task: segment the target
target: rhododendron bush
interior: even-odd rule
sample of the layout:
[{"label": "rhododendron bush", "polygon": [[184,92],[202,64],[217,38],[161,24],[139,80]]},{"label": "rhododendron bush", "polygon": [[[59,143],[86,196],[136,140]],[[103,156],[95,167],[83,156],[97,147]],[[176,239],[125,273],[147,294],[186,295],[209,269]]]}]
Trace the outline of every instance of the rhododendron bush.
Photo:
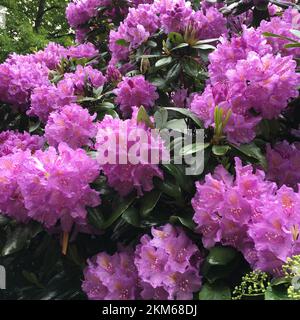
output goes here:
[{"label": "rhododendron bush", "polygon": [[[42,50],[26,55],[11,54],[0,66],[0,262],[7,270],[7,290],[0,293],[0,297],[6,299],[180,300],[237,299],[299,299],[300,253],[300,67],[300,7],[294,2],[255,0],[251,1],[119,0],[71,0],[66,10],[66,17],[76,36],[76,43],[68,48],[51,42]],[[173,138],[167,140],[165,135],[171,131]]]}]

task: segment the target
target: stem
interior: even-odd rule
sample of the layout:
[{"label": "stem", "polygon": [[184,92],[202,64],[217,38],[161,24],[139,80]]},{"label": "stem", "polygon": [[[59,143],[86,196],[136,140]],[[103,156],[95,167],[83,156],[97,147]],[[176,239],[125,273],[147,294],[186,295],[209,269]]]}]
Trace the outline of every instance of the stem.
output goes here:
[{"label": "stem", "polygon": [[67,232],[63,232],[62,250],[62,254],[65,255],[66,255],[68,247],[69,235],[69,233]]}]

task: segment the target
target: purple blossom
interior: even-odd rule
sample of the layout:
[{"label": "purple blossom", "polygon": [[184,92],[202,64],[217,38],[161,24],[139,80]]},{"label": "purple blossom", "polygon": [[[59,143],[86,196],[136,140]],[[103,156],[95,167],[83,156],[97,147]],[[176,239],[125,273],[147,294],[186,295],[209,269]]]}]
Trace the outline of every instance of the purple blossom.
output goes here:
[{"label": "purple blossom", "polygon": [[75,28],[86,23],[87,22],[92,18],[97,16],[98,12],[97,11],[98,7],[103,6],[110,4],[111,0],[76,0],[69,3],[66,10],[66,16],[69,23],[71,27]]},{"label": "purple blossom", "polygon": [[188,95],[188,90],[184,88],[180,89],[179,89],[172,93],[172,100],[175,106],[179,108],[183,108],[186,107]]},{"label": "purple blossom", "polygon": [[[222,108],[225,113],[230,110],[231,114],[229,121],[224,130],[227,135],[227,139],[234,143],[246,143],[251,141],[255,136],[255,127],[262,118],[269,119],[277,118],[287,106],[290,99],[298,97],[299,93],[298,88],[300,81],[299,74],[296,73],[296,63],[291,56],[283,57],[269,53],[272,49],[261,36],[259,33],[251,29],[244,29],[243,35],[239,38],[234,38],[229,42],[223,39],[221,44],[217,48],[214,53],[210,54],[210,63],[209,68],[210,82],[204,91],[202,95],[195,94],[191,103],[191,109],[198,117],[204,121],[206,127],[214,125],[214,111],[216,106]],[[256,44],[259,47],[254,48],[252,44]],[[253,110],[257,112],[253,115]]]},{"label": "purple blossom", "polygon": [[70,104],[75,103],[77,99],[76,95],[83,95],[85,86],[88,84],[96,88],[103,86],[106,80],[101,72],[89,66],[85,67],[78,65],[76,68],[75,73],[66,73],[61,81],[58,82],[57,86],[53,85],[42,86],[34,89],[31,96],[31,106],[27,113],[29,116],[38,116],[42,122],[46,122],[50,113],[59,110],[63,107]]},{"label": "purple blossom", "polygon": [[27,132],[22,133],[13,131],[4,131],[0,133],[0,157],[15,153],[19,150],[23,151],[28,150],[34,152],[42,148],[44,144],[45,140],[44,138],[37,135],[31,135]]},{"label": "purple blossom", "polygon": [[165,7],[160,9],[161,15],[160,15],[162,27],[165,33],[176,32],[183,31],[188,23],[190,17],[192,13],[192,10],[189,2],[187,2],[184,0],[173,0],[171,6],[171,3],[165,2]]},{"label": "purple blossom", "polygon": [[231,69],[226,72],[226,76],[230,84],[231,90],[231,95],[241,94],[245,97],[248,109],[255,109],[263,118],[270,119],[277,117],[287,106],[289,99],[299,97],[298,87],[300,83],[300,78],[296,72],[296,62],[290,57],[273,56],[272,54],[268,54],[261,57],[255,52],[249,52],[246,59],[238,61],[234,69]]},{"label": "purple blossom", "polygon": [[300,193],[295,193],[293,189],[283,186],[275,193],[277,194],[269,197],[260,208],[261,212],[260,218],[250,225],[248,233],[254,243],[255,249],[257,252],[257,262],[252,267],[278,275],[281,273],[281,267],[287,258],[300,253],[300,241],[299,237],[300,217],[299,213],[300,197]]},{"label": "purple blossom", "polygon": [[100,199],[98,193],[90,188],[89,183],[93,182],[99,174],[99,167],[95,160],[89,158],[84,150],[80,149],[74,150],[70,148],[62,142],[58,147],[58,152],[52,146],[46,151],[38,151],[26,161],[22,163],[20,172],[17,177],[17,184],[29,218],[40,222],[47,228],[53,227],[59,222],[63,231],[70,232],[73,222],[82,227],[87,225],[87,215],[86,206],[94,207],[100,204]]},{"label": "purple blossom", "polygon": [[84,271],[84,280],[82,284],[82,289],[87,295],[90,300],[136,300],[139,296],[138,279],[136,267],[134,265],[134,261],[133,252],[126,250],[115,254],[111,256],[104,252],[100,253],[88,261],[88,265]]},{"label": "purple blossom", "polygon": [[94,69],[90,66],[82,67],[84,66],[78,65],[75,72],[73,73],[68,73],[64,75],[64,79],[73,83],[73,84],[76,94],[81,93],[83,93],[84,88],[87,83],[96,88],[103,86],[106,80],[101,71]]},{"label": "purple blossom", "polygon": [[197,192],[195,196],[192,200],[192,205],[195,211],[194,220],[197,225],[197,231],[202,234],[202,240],[205,247],[210,248],[219,243],[232,246],[243,252],[245,249],[250,259],[249,250],[254,246],[253,242],[249,237],[247,233],[251,224],[259,218],[261,214],[261,207],[265,199],[275,194],[276,188],[275,184],[265,180],[265,176],[263,172],[257,169],[254,174],[252,166],[242,166],[240,159],[236,157],[235,162],[236,180],[221,166],[217,167],[213,175],[209,174],[205,176],[205,181],[196,183]]},{"label": "purple blossom", "polygon": [[240,36],[235,36],[228,40],[225,37],[221,38],[221,43],[217,45],[217,49],[209,55],[209,62],[210,60],[209,70],[210,80],[212,84],[217,82],[227,80],[225,75],[227,71],[234,68],[239,60],[246,60],[248,53],[252,51],[257,53],[259,56],[263,56],[269,53],[272,53],[272,47],[267,44],[267,40],[261,34],[261,33],[252,28],[248,28],[244,27],[242,32]]},{"label": "purple blossom", "polygon": [[91,116],[88,111],[89,110],[83,108],[76,104],[73,104],[62,107],[64,108],[60,111],[52,112],[49,117],[47,124],[45,128],[45,136],[50,146],[57,146],[60,142],[64,142],[68,144],[71,148],[75,149],[83,146],[91,144],[91,139],[95,136],[97,131],[96,126],[93,122],[97,116],[95,115]]},{"label": "purple blossom", "polygon": [[[112,54],[112,57],[115,62],[122,60],[126,60],[129,54],[129,50],[135,49],[148,39],[151,35],[155,33],[159,27],[159,19],[153,6],[148,4],[142,4],[135,8],[130,8],[127,16],[123,22],[120,25],[117,31],[111,31],[110,34],[109,44],[109,48]],[[125,40],[128,44],[128,48],[124,46],[120,45],[115,42],[119,40]]]},{"label": "purple blossom", "polygon": [[154,298],[164,298],[166,297],[170,300],[185,300],[192,299],[193,293],[199,291],[201,284],[201,278],[199,274],[199,267],[202,260],[200,252],[196,245],[186,236],[182,229],[174,227],[168,224],[160,228],[152,228],[152,237],[148,235],[144,235],[141,239],[141,243],[136,248],[134,261],[138,271],[138,274],[141,280],[141,284],[144,288],[141,294],[142,298],[147,299],[150,292],[154,293]]},{"label": "purple blossom", "polygon": [[67,48],[64,47],[56,43],[49,43],[45,48],[45,49],[39,51],[31,55],[30,54],[33,63],[44,63],[50,70],[54,70],[58,65],[60,63],[61,59],[67,55]]},{"label": "purple blossom", "polygon": [[[121,196],[127,195],[135,189],[139,197],[145,192],[151,191],[154,187],[152,178],[157,177],[163,180],[163,173],[158,166],[159,161],[166,156],[166,150],[163,142],[159,136],[153,135],[149,129],[145,125],[137,123],[136,114],[134,114],[132,119],[124,120],[114,119],[110,116],[106,116],[98,125],[98,131],[95,145],[98,152],[98,160],[104,173],[107,177],[109,185],[119,192]],[[146,141],[138,142],[140,136],[146,139]],[[134,165],[130,160],[134,155]],[[149,161],[152,160],[155,164]],[[136,145],[138,148],[135,150]]]},{"label": "purple blossom", "polygon": [[106,78],[108,82],[117,82],[121,80],[122,78],[121,72],[119,70],[114,64],[111,60],[107,68],[106,73]]},{"label": "purple blossom", "polygon": [[22,172],[22,167],[24,163],[30,161],[30,151],[29,150],[25,151],[21,151],[5,156],[0,157],[0,210],[2,214],[6,215],[20,222],[29,222],[28,212],[25,207],[24,202],[23,196],[21,192],[19,187],[18,180]]},{"label": "purple blossom", "polygon": [[2,102],[11,103],[11,104],[24,110],[28,107],[29,103],[30,95],[31,91],[36,87],[48,84],[48,68],[44,64],[27,62],[22,59],[19,60],[15,55],[14,62],[6,62],[0,65],[0,98]]},{"label": "purple blossom", "polygon": [[92,43],[86,43],[81,45],[73,46],[69,47],[67,51],[67,56],[73,58],[78,58],[76,59],[84,58],[89,59],[97,57],[99,55],[99,51],[96,48]]},{"label": "purple blossom", "polygon": [[27,113],[28,115],[33,116],[37,116],[41,121],[46,122],[51,112],[58,110],[65,105],[68,105],[72,103],[76,102],[76,98],[72,81],[60,81],[57,87],[54,85],[47,85],[35,88],[31,96],[31,106]]},{"label": "purple blossom", "polygon": [[112,61],[115,63],[124,60],[128,60],[130,51],[128,47],[117,43],[118,40],[123,39],[123,35],[125,32],[125,28],[122,23],[117,30],[118,31],[111,30],[109,36],[109,49],[111,53],[112,57]]},{"label": "purple blossom", "polygon": [[284,185],[294,188],[296,191],[298,188],[298,183],[300,183],[300,175],[299,171],[300,167],[300,143],[296,142],[290,145],[287,141],[276,143],[272,149],[270,145],[267,146],[267,151],[266,155],[268,164],[267,176],[271,181],[275,181],[280,188],[283,184]]},{"label": "purple blossom", "polygon": [[195,33],[196,39],[203,39],[218,38],[223,35],[223,36],[227,36],[226,20],[220,12],[216,8],[211,7],[204,11],[200,10],[192,13],[189,20],[187,24],[188,29]]},{"label": "purple blossom", "polygon": [[155,100],[158,99],[158,95],[156,92],[156,87],[143,78],[145,77],[140,75],[141,76],[128,77],[124,77],[122,81],[118,85],[117,89],[113,92],[116,94],[116,103],[118,103],[122,112],[124,116],[130,116],[132,112],[132,106],[137,106],[138,107],[142,105],[146,108],[149,109],[154,106]]},{"label": "purple blossom", "polygon": [[[271,33],[299,41],[299,38],[292,33],[291,32],[292,29],[299,30],[300,22],[300,15],[299,11],[291,7],[284,11],[281,17],[276,16],[272,17],[270,21],[263,20],[260,25],[258,29],[261,33]],[[272,47],[274,53],[279,53],[284,56],[288,55],[292,55],[296,57],[300,57],[300,48],[284,48],[285,44],[291,43],[291,41],[284,39],[276,37],[267,37],[267,41]]]}]

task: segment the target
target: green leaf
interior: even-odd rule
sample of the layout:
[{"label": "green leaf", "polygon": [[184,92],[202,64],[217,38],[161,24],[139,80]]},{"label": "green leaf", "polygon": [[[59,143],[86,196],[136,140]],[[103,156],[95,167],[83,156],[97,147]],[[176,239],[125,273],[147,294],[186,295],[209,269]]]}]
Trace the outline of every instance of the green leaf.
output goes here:
[{"label": "green leaf", "polygon": [[135,195],[132,195],[122,200],[115,210],[111,213],[109,219],[108,219],[103,223],[102,227],[103,229],[107,229],[109,227],[128,209],[135,199],[136,198]]},{"label": "green leaf", "polygon": [[216,246],[210,250],[209,254],[206,260],[211,265],[220,265],[224,266],[230,263],[236,256],[236,250],[230,247],[226,247]]},{"label": "green leaf", "polygon": [[119,115],[115,110],[111,109],[107,109],[103,111],[102,112],[98,111],[97,116],[97,120],[101,120],[107,115],[109,115],[116,119],[119,118]]},{"label": "green leaf", "polygon": [[287,44],[283,47],[286,48],[291,48],[300,47],[300,43],[294,43],[292,44]]},{"label": "green leaf", "polygon": [[278,277],[280,278],[276,278],[272,279],[271,284],[272,286],[276,286],[284,284],[290,283],[290,279],[287,277]]},{"label": "green leaf", "polygon": [[186,129],[187,131],[187,124],[185,120],[183,119],[173,119],[167,122],[165,127],[168,129],[180,132],[185,132]]},{"label": "green leaf", "polygon": [[226,145],[213,145],[212,150],[213,153],[218,156],[222,156],[226,154],[231,148],[230,146]]},{"label": "green leaf", "polygon": [[144,59],[157,58],[162,56],[159,54],[150,54],[148,55],[142,55],[141,58]]},{"label": "green leaf", "polygon": [[105,111],[105,115],[109,115],[116,119],[117,118],[119,118],[119,114],[114,110],[112,109],[107,110]]},{"label": "green leaf", "polygon": [[39,121],[35,123],[31,123],[29,128],[29,132],[32,133],[36,131],[40,126],[41,125],[41,121]]},{"label": "green leaf", "polygon": [[184,38],[183,37],[180,33],[174,32],[170,32],[172,33],[169,33],[168,37],[171,42],[177,44],[184,42]]},{"label": "green leaf", "polygon": [[157,68],[161,68],[165,66],[166,66],[172,62],[172,57],[170,56],[168,57],[166,57],[159,60],[155,63],[155,67]]},{"label": "green leaf", "polygon": [[97,110],[101,111],[110,109],[114,109],[115,108],[114,104],[113,104],[109,102],[104,102],[98,105],[97,106]]},{"label": "green leaf", "polygon": [[190,45],[187,43],[180,43],[180,44],[171,49],[171,51],[172,51],[182,48],[188,47]]},{"label": "green leaf", "polygon": [[263,32],[265,33],[261,33],[266,37],[274,37],[284,39],[290,41],[294,43],[296,43],[298,42],[294,40],[294,39],[280,35],[268,32]]},{"label": "green leaf", "polygon": [[187,213],[183,213],[185,214],[178,216],[180,215],[172,216],[170,218],[170,222],[172,223],[176,223],[178,221],[184,226],[193,231],[194,229],[195,231],[196,226],[195,222],[193,220],[193,214]]},{"label": "green leaf", "polygon": [[8,235],[6,242],[3,248],[2,249],[2,256],[6,256],[17,252],[23,249],[27,243],[30,237],[31,231],[30,233],[30,229],[28,226],[20,225],[15,228],[12,233]]},{"label": "green leaf", "polygon": [[154,41],[153,40],[149,40],[148,42],[147,40],[147,45],[152,48],[153,48],[157,47],[157,43]]},{"label": "green leaf", "polygon": [[10,219],[6,217],[0,213],[0,227],[3,226],[5,226],[10,223]]},{"label": "green leaf", "polygon": [[203,50],[213,50],[217,49],[213,46],[208,44],[198,44],[191,47],[193,48]]},{"label": "green leaf", "polygon": [[263,168],[266,168],[267,166],[267,162],[265,157],[263,154],[261,149],[253,142],[249,144],[244,144],[239,146],[231,144],[231,148],[232,147],[247,156],[255,159],[261,164]]},{"label": "green leaf", "polygon": [[140,218],[138,210],[132,207],[129,207],[122,215],[122,219],[124,219],[127,223],[132,225],[136,227],[140,227]]},{"label": "green leaf", "polygon": [[77,100],[78,103],[89,102],[94,102],[98,100],[99,100],[99,98],[91,97],[78,97]]},{"label": "green leaf", "polygon": [[118,45],[126,47],[130,46],[129,45],[129,43],[124,39],[119,39],[114,42]]},{"label": "green leaf", "polygon": [[196,61],[194,59],[190,58],[191,59],[185,59],[184,63],[183,64],[183,71],[188,75],[193,78],[197,78],[202,70],[202,66]]},{"label": "green leaf", "polygon": [[155,112],[154,116],[156,128],[161,129],[165,128],[168,120],[168,111],[164,108],[162,108]]},{"label": "green leaf", "polygon": [[190,110],[183,108],[167,107],[166,109],[168,110],[175,111],[179,113],[180,113],[186,117],[190,118],[191,119],[197,124],[199,128],[203,128],[203,124],[201,120],[193,113]]},{"label": "green leaf", "polygon": [[189,193],[193,192],[194,185],[194,181],[192,180],[190,176],[186,176],[185,169],[186,168],[182,165],[177,165],[170,163],[168,164],[164,164],[162,165],[165,170],[171,175],[175,178],[176,182],[179,184],[182,189]]},{"label": "green leaf", "polygon": [[178,62],[177,64],[173,65],[167,73],[166,77],[166,81],[169,82],[170,82],[176,78],[177,78],[181,70],[181,66]]},{"label": "green leaf", "polygon": [[181,189],[179,186],[168,181],[159,181],[157,184],[157,188],[162,191],[162,192],[175,199],[181,198]]},{"label": "green leaf", "polygon": [[219,38],[212,38],[210,39],[200,40],[195,43],[195,45],[205,44],[215,42],[219,40]]},{"label": "green leaf", "polygon": [[141,216],[145,217],[150,214],[155,207],[159,200],[161,196],[162,192],[159,190],[153,190],[153,191],[146,193],[144,197],[142,198],[141,199],[141,205],[140,210]]},{"label": "green leaf", "polygon": [[103,91],[103,86],[101,86],[97,88],[93,88],[93,95],[98,98],[102,96],[101,95]]},{"label": "green leaf", "polygon": [[201,291],[199,293],[199,300],[230,300],[231,298],[231,292],[229,287],[221,283],[212,283],[214,284],[205,283],[202,287]]},{"label": "green leaf", "polygon": [[183,147],[180,151],[180,155],[186,156],[184,155],[190,155],[196,153],[205,149],[210,146],[210,143],[196,143]]},{"label": "green leaf", "polygon": [[43,289],[45,288],[40,282],[37,277],[33,272],[29,272],[25,270],[24,271],[23,269],[22,274],[26,280],[27,280],[31,283],[38,287],[39,288]]},{"label": "green leaf", "polygon": [[89,223],[95,227],[96,228],[100,230],[102,230],[104,222],[104,217],[102,213],[99,208],[93,208],[89,207],[87,208],[88,214],[88,219]]},{"label": "green leaf", "polygon": [[268,286],[265,292],[265,300],[289,300],[287,293],[287,291],[285,287],[283,286],[275,286],[277,287]]},{"label": "green leaf", "polygon": [[154,126],[148,114],[147,113],[147,112],[143,106],[142,105],[139,109],[137,116],[137,123],[145,123],[148,127],[153,128],[154,128]]},{"label": "green leaf", "polygon": [[154,78],[149,81],[153,84],[153,85],[162,90],[166,87],[166,83],[165,79],[157,77]]}]

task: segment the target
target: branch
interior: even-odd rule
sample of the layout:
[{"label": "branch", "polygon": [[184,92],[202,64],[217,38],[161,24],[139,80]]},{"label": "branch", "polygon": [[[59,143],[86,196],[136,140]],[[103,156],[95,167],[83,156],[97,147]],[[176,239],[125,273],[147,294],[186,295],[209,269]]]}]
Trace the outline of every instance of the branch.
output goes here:
[{"label": "branch", "polygon": [[54,9],[61,9],[63,8],[57,5],[54,5],[49,7],[45,9],[44,10],[44,14],[49,11],[53,10]]},{"label": "branch", "polygon": [[70,36],[74,36],[74,33],[70,33],[72,32],[65,34],[50,34],[46,37],[49,39],[54,39]]},{"label": "branch", "polygon": [[35,21],[34,26],[34,30],[37,34],[41,26],[45,12],[45,10],[46,0],[39,0],[38,7],[37,15]]}]

